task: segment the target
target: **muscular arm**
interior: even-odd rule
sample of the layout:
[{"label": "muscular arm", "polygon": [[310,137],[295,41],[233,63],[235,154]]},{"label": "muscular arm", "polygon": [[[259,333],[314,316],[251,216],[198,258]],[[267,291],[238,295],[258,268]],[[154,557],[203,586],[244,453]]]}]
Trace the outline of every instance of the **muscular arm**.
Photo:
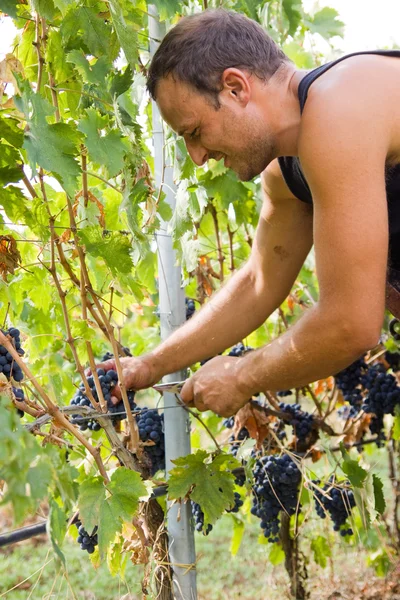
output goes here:
[{"label": "muscular arm", "polygon": [[[269,345],[241,359],[238,377],[248,394],[261,389],[278,389],[300,386],[335,373],[372,347],[378,342],[383,319],[388,240],[388,223],[385,187],[385,162],[388,151],[390,133],[385,120],[385,110],[376,111],[376,98],[370,97],[362,104],[359,94],[365,99],[364,92],[349,85],[349,91],[341,98],[329,90],[329,95],[323,92],[307,104],[307,110],[304,114],[300,148],[300,158],[314,197],[314,237],[317,271],[320,288],[320,297],[316,306],[311,309],[287,332]],[[365,112],[353,109],[362,105]]]},{"label": "muscular arm", "polygon": [[158,380],[165,374],[177,371],[198,361],[215,355],[242,339],[262,324],[266,319],[286,298],[305,259],[312,245],[312,213],[309,206],[294,198],[283,181],[277,161],[274,161],[263,175],[263,189],[264,201],[250,259],[211,300],[207,305],[147,357],[151,361]]}]

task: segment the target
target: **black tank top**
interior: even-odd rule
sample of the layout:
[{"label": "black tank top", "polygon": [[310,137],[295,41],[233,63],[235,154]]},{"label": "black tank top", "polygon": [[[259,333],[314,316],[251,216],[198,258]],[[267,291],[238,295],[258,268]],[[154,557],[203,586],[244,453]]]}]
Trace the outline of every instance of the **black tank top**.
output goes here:
[{"label": "black tank top", "polygon": [[[400,164],[391,167],[386,170],[386,191],[388,203],[389,223],[389,243],[390,265],[394,268],[400,270]],[[279,157],[278,160],[283,177],[290,191],[300,200],[309,203],[313,203],[311,191],[302,170],[299,158],[290,156],[291,157]],[[342,57],[319,67],[307,73],[301,81],[298,88],[298,94],[300,105],[300,110],[302,114],[306,102],[309,88],[314,81],[333,66],[345,59],[349,57],[364,54],[370,54],[396,57],[400,58],[400,50],[373,50],[353,53]]]}]

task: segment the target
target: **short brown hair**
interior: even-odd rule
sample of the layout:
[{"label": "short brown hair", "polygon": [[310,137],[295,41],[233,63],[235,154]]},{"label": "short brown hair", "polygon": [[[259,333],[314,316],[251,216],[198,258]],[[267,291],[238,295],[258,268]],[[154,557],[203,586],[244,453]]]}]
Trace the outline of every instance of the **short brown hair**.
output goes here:
[{"label": "short brown hair", "polygon": [[148,73],[147,88],[152,98],[156,100],[156,90],[158,82],[170,74],[179,80],[189,83],[199,91],[212,97],[213,103],[219,106],[218,95],[221,90],[221,76],[225,69],[232,67],[245,69],[263,80],[268,80],[282,64],[291,62],[288,58],[258,23],[236,12],[219,9],[205,11],[199,14],[182,18],[176,26],[171,29],[163,39],[152,60]]}]

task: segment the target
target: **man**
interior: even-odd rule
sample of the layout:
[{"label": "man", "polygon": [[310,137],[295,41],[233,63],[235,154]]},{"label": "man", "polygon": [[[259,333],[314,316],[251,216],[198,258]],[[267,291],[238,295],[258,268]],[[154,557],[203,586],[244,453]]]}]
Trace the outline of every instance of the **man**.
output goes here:
[{"label": "man", "polygon": [[313,243],[320,291],[319,301],[286,332],[271,343],[240,358],[218,356],[204,365],[185,385],[181,395],[184,402],[226,417],[237,412],[256,391],[299,387],[339,371],[378,343],[383,319],[389,242],[392,265],[400,261],[400,198],[394,198],[400,185],[400,52],[358,54],[308,73],[297,70],[258,24],[241,15],[224,11],[210,11],[183,19],[166,35],[149,68],[148,87],[165,121],[184,139],[191,158],[200,166],[210,158],[221,159],[245,181],[261,173],[264,201],[250,259],[201,311],[152,352],[140,358],[123,358],[126,387],[141,389],[156,383],[162,376],[224,351],[261,325],[286,298]]}]

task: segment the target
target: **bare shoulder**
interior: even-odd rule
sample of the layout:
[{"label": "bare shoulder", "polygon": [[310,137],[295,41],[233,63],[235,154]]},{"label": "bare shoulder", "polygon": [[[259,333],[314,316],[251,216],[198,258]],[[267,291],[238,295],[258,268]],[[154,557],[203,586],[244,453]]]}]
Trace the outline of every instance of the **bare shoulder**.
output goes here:
[{"label": "bare shoulder", "polygon": [[393,157],[396,162],[400,162],[400,58],[376,55],[358,55],[344,60],[333,67],[316,80],[309,89],[307,101],[302,117],[299,141],[299,154],[309,145],[311,138],[316,135],[320,136],[322,143],[331,141],[354,144],[354,150],[371,147],[376,144],[386,149],[385,158]]},{"label": "bare shoulder", "polygon": [[274,159],[261,174],[262,186],[267,195],[271,200],[290,199],[297,199],[292,193],[288,187],[283,177],[279,164],[278,159]]}]

